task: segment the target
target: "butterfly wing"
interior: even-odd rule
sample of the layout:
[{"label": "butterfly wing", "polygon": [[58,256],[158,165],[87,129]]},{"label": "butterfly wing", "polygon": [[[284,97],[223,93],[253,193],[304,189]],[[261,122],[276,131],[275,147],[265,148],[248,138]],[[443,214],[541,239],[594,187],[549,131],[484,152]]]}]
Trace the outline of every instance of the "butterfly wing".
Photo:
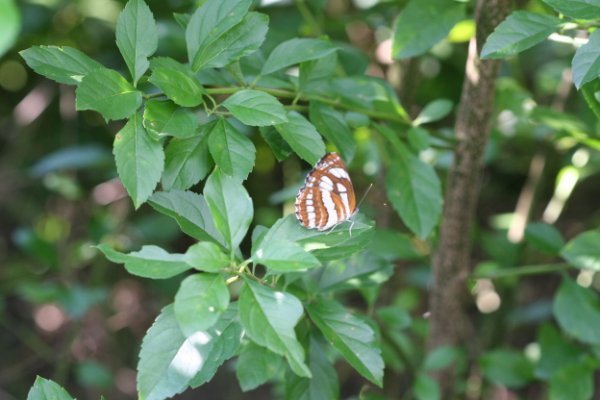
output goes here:
[{"label": "butterfly wing", "polygon": [[344,163],[336,153],[328,153],[320,160],[307,176],[304,186],[300,190],[295,201],[296,216],[302,225],[310,229],[326,230],[351,217],[356,212],[356,205],[353,187]]}]

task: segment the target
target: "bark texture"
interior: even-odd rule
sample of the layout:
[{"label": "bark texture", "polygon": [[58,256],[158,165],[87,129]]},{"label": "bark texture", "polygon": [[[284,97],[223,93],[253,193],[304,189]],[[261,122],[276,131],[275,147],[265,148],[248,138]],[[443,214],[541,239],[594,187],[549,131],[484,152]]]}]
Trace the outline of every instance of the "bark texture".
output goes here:
[{"label": "bark texture", "polygon": [[[445,202],[439,241],[433,260],[433,284],[430,294],[430,328],[427,346],[430,350],[443,345],[466,345],[470,347],[476,340],[466,309],[467,291],[466,280],[472,270],[470,237],[469,232],[478,199],[483,166],[482,160],[489,133],[489,128],[495,93],[495,82],[499,67],[499,60],[480,60],[478,56],[485,40],[494,29],[508,14],[512,5],[512,0],[479,0],[476,9],[476,35],[469,44],[469,53],[465,69],[465,77],[455,127],[455,133],[458,140],[453,164],[449,172],[445,196]],[[454,376],[450,367],[433,375],[442,390],[442,398],[447,399],[453,398]]]}]

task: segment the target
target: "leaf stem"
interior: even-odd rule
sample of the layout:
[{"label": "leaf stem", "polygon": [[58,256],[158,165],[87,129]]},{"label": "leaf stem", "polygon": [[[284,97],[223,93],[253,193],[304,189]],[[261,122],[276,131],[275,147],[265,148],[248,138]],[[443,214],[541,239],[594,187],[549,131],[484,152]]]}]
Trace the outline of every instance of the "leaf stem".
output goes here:
[{"label": "leaf stem", "polygon": [[[292,91],[287,90],[261,87],[254,87],[255,90],[259,90],[272,95],[276,97],[294,100],[297,96],[299,101],[309,102],[312,101],[318,101],[336,108],[363,114],[372,118],[385,121],[394,122],[407,126],[411,123],[400,115],[362,108],[343,103],[338,99],[333,99],[318,95],[302,94],[298,94]],[[205,88],[207,94],[232,94],[245,88],[239,87],[223,87]]]},{"label": "leaf stem", "polygon": [[554,272],[562,272],[572,267],[566,263],[556,263],[554,264],[547,264],[531,265],[502,269],[485,273],[475,273],[471,275],[471,279],[492,279],[507,278],[532,275],[544,274]]}]

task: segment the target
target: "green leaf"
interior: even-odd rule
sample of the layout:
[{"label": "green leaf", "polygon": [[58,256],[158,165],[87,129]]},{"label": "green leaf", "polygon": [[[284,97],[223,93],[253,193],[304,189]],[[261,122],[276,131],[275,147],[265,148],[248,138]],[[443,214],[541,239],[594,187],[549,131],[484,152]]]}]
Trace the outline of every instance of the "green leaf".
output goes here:
[{"label": "green leaf", "polygon": [[285,369],[285,365],[282,357],[264,348],[259,346],[250,341],[242,350],[236,364],[236,375],[241,387],[244,392],[254,389],[272,379]]},{"label": "green leaf", "polygon": [[401,13],[394,27],[392,54],[395,59],[404,59],[424,54],[447,35],[456,23],[463,19],[465,15],[464,4],[455,1],[439,0],[411,0]]},{"label": "green leaf", "polygon": [[282,104],[273,96],[264,92],[256,90],[246,89],[237,92],[225,100],[222,104],[227,109],[239,120],[246,125],[255,126],[267,126],[287,122],[286,112]]},{"label": "green leaf", "polygon": [[315,90],[326,80],[332,78],[335,74],[338,67],[338,57],[337,53],[333,53],[321,58],[300,63],[299,80],[299,85],[302,92],[310,92]]},{"label": "green leaf", "polygon": [[527,225],[525,232],[525,240],[532,245],[540,250],[550,254],[557,255],[562,247],[564,246],[564,241],[560,233],[553,225],[542,223],[531,223]]},{"label": "green leaf", "polygon": [[261,245],[256,250],[253,256],[254,261],[264,265],[273,271],[280,272],[300,271],[316,267],[322,265],[314,255],[305,251],[300,245],[285,239],[273,239],[275,240],[262,241]]},{"label": "green leaf", "polygon": [[239,347],[242,331],[236,320],[237,309],[231,306],[213,327],[203,331],[198,331],[187,337],[181,331],[174,314],[173,305],[166,306],[147,332],[142,343],[139,362],[137,369],[137,386],[139,397],[145,400],[161,400],[172,396],[185,390],[188,385],[196,387],[211,379],[220,365],[235,354]]},{"label": "green leaf", "polygon": [[408,142],[413,149],[419,152],[424,150],[430,147],[431,143],[431,137],[428,131],[423,128],[414,126],[408,129],[407,136]]},{"label": "green leaf", "polygon": [[540,347],[541,355],[535,369],[535,377],[545,380],[549,380],[557,371],[570,364],[578,364],[582,362],[583,353],[582,349],[566,340],[563,336],[562,332],[560,333],[553,326],[546,324],[541,327],[538,331],[537,341]]},{"label": "green leaf", "polygon": [[152,72],[149,81],[163,91],[167,97],[180,106],[189,107],[194,107],[202,104],[203,100],[204,89],[196,77],[187,65],[182,64],[170,58],[163,57],[154,58],[150,61],[150,65]]},{"label": "green leaf", "polygon": [[441,346],[434,349],[428,353],[423,363],[423,369],[429,371],[442,369],[446,367],[455,361],[457,353],[456,348],[449,346]]},{"label": "green leaf", "polygon": [[250,139],[241,133],[225,119],[219,119],[213,126],[208,140],[209,150],[215,162],[221,169],[226,174],[235,178],[239,181],[244,181],[254,166],[256,149],[254,145]]},{"label": "green leaf", "polygon": [[18,36],[21,26],[21,15],[16,5],[13,0],[0,0],[0,58],[13,46]]},{"label": "green leaf", "polygon": [[257,344],[285,357],[294,373],[300,376],[311,377],[311,373],[304,361],[304,350],[296,338],[294,328],[303,313],[302,304],[297,298],[288,293],[278,291],[246,279],[239,298],[239,307],[241,323],[249,337]]},{"label": "green leaf", "polygon": [[594,370],[586,364],[574,364],[566,366],[560,370],[551,378],[549,388],[549,400],[587,400],[592,399],[594,392]]},{"label": "green leaf", "polygon": [[295,111],[289,111],[287,116],[289,121],[275,126],[277,130],[294,151],[299,156],[310,164],[315,165],[320,158],[325,154],[325,145],[321,137],[315,127],[303,116]]},{"label": "green leaf", "polygon": [[96,247],[111,261],[115,263],[124,264],[126,269],[130,274],[152,279],[166,279],[177,275],[191,268],[191,266],[184,262],[184,254],[170,254],[158,246],[148,245],[142,247],[140,251],[132,252],[127,254],[116,251],[106,244],[101,244]]},{"label": "green leaf", "polygon": [[68,393],[66,390],[56,383],[54,381],[37,376],[35,381],[28,394],[27,400],[75,400]]},{"label": "green leaf", "polygon": [[219,272],[224,268],[228,266],[230,262],[229,257],[223,252],[219,246],[211,242],[200,242],[189,247],[185,254],[184,260],[189,265],[200,271],[213,272]]},{"label": "green leaf", "polygon": [[337,257],[345,260],[338,260],[330,262],[324,267],[310,271],[310,276],[305,277],[310,291],[317,292],[334,291],[352,289],[360,289],[369,287],[379,285],[390,277],[394,270],[394,265],[368,252],[355,253],[351,258],[341,256]]},{"label": "green leaf", "polygon": [[319,102],[311,101],[309,108],[309,116],[311,121],[325,138],[336,146],[340,153],[343,159],[349,162],[353,159],[356,149],[356,144],[354,140],[353,135],[343,115],[331,107]]},{"label": "green leaf", "polygon": [[72,85],[76,85],[80,83],[83,78],[91,72],[98,69],[106,69],[101,65],[80,51],[71,47],[47,46],[33,46],[19,53],[24,59],[29,67],[39,74],[60,83]]},{"label": "green leaf", "polygon": [[188,58],[192,63],[192,70],[198,71],[207,58],[204,53],[208,51],[212,47],[216,47],[215,42],[228,31],[241,22],[250,7],[252,0],[223,0],[221,1],[208,1],[196,10],[187,24],[186,33],[186,41],[188,53]]},{"label": "green leaf", "polygon": [[600,316],[600,303],[597,295],[590,290],[582,287],[569,279],[564,279],[554,299],[553,308],[554,315],[562,329],[571,336],[585,343],[594,344],[600,344]]},{"label": "green leaf", "polygon": [[129,0],[117,19],[116,32],[116,43],[127,65],[135,86],[148,68],[149,64],[148,58],[156,51],[158,43],[158,32],[152,12],[143,0]]},{"label": "green leaf", "polygon": [[225,243],[221,235],[215,226],[208,205],[203,196],[189,191],[173,190],[169,192],[158,192],[149,198],[149,204],[156,210],[175,219],[175,220],[184,233],[198,240],[208,240],[221,244]]},{"label": "green leaf", "polygon": [[327,41],[316,39],[300,39],[296,38],[284,42],[278,45],[269,55],[262,68],[261,75],[266,75],[276,71],[302,62],[319,59],[335,52],[338,49],[334,45]]},{"label": "green leaf", "polygon": [[433,122],[440,120],[446,116],[452,111],[453,105],[452,101],[445,99],[438,99],[433,101],[426,105],[413,122],[413,126],[417,126]]},{"label": "green leaf", "polygon": [[172,14],[175,20],[179,25],[179,26],[185,30],[186,29],[188,25],[192,15],[187,13],[178,13],[176,12]]},{"label": "green leaf", "polygon": [[277,221],[270,229],[264,239],[265,243],[272,240],[283,239],[301,244],[305,250],[309,250],[319,259],[324,261],[343,258],[347,258],[352,254],[366,247],[370,242],[375,231],[372,225],[366,222],[359,214],[355,218],[354,224],[350,233],[349,227],[352,222],[348,221],[340,224],[330,232],[324,232],[314,229],[310,230],[302,227],[294,215],[289,215]]},{"label": "green leaf", "polygon": [[211,123],[201,126],[199,131],[194,136],[184,139],[174,139],[170,141],[165,150],[165,169],[163,173],[162,180],[163,188],[167,190],[176,189],[185,190],[196,184],[201,180],[205,178],[212,168],[214,164],[210,156],[208,143],[209,133],[212,129],[215,123]]},{"label": "green leaf", "polygon": [[494,32],[488,37],[484,46],[481,52],[481,58],[502,58],[519,53],[535,45],[542,41],[557,29],[561,21],[557,17],[524,11],[517,11],[509,15],[507,19],[497,26]]},{"label": "green leaf", "polygon": [[442,200],[441,185],[438,177],[433,168],[405,150],[397,154],[391,162],[386,177],[386,190],[393,207],[398,213],[409,229],[422,238],[426,238],[437,224],[442,211]]},{"label": "green leaf", "polygon": [[261,135],[265,141],[269,146],[273,152],[278,161],[282,161],[288,158],[293,151],[277,130],[274,127],[270,126],[268,127],[260,127],[259,130]]},{"label": "green leaf", "polygon": [[132,116],[142,104],[142,93],[138,91],[118,73],[113,70],[103,68],[93,70],[89,72],[83,77],[76,90],[76,109],[80,111],[83,110],[93,110],[99,112],[107,120],[114,120],[123,119]]},{"label": "green leaf", "polygon": [[183,280],[175,296],[174,305],[175,316],[184,335],[191,336],[196,332],[212,327],[218,320],[222,313],[226,311],[229,305],[230,296],[228,288],[222,276],[215,274],[202,273],[204,274],[194,274],[189,276]]},{"label": "green leaf", "polygon": [[142,116],[137,112],[117,134],[114,139],[113,148],[118,174],[123,184],[133,201],[136,209],[151,195],[160,179],[164,164],[164,152],[161,144],[151,139],[142,126]]},{"label": "green leaf", "polygon": [[362,320],[349,313],[342,305],[333,300],[321,298],[317,301],[308,305],[306,309],[311,319],[323,334],[348,362],[363,376],[378,386],[382,386],[384,364],[379,347],[375,340],[375,334],[371,327]]},{"label": "green leaf", "polygon": [[303,400],[321,400],[340,399],[339,387],[337,374],[332,362],[326,358],[326,352],[321,343],[315,338],[311,336],[309,344],[309,349],[307,362],[311,371],[313,377],[311,379],[303,378],[293,374],[286,375],[285,399],[290,400],[302,399]]},{"label": "green leaf", "polygon": [[143,117],[143,124],[147,131],[157,139],[166,136],[171,136],[179,138],[187,138],[195,135],[199,124],[198,120],[194,113],[187,109],[179,107],[170,101],[166,100],[153,100],[146,101]]},{"label": "green leaf", "polygon": [[596,271],[600,271],[600,231],[587,231],[570,240],[560,251],[561,256],[572,265],[578,268],[584,269],[588,269]]},{"label": "green leaf", "polygon": [[595,0],[542,0],[547,4],[554,8],[558,12],[572,18],[579,19],[596,19],[600,18],[600,4]]},{"label": "green leaf", "polygon": [[214,220],[214,224],[224,238],[225,242],[230,250],[234,250],[238,246],[245,235],[251,222],[253,215],[253,208],[252,201],[244,187],[235,179],[226,175],[217,169],[209,177],[206,182],[204,189],[204,194]]},{"label": "green leaf", "polygon": [[583,85],[591,81],[600,76],[600,52],[599,48],[600,44],[600,31],[596,30],[589,37],[589,41],[585,44],[577,49],[572,60],[572,67],[573,81],[578,90]]},{"label": "green leaf", "polygon": [[516,388],[524,386],[532,379],[533,371],[532,365],[526,357],[522,353],[512,350],[498,349],[485,354],[480,358],[479,363],[485,377],[495,384],[502,385],[512,388]]},{"label": "green leaf", "polygon": [[194,71],[207,68],[219,68],[230,64],[256,51],[262,44],[265,39],[268,28],[268,23],[269,19],[267,15],[256,12],[250,12],[244,17],[242,21],[215,41],[210,46],[200,49],[194,60],[193,67]]},{"label": "green leaf", "polygon": [[424,373],[419,373],[416,377],[413,389],[414,395],[416,400],[437,400],[441,399],[441,395],[439,386],[436,381]]}]

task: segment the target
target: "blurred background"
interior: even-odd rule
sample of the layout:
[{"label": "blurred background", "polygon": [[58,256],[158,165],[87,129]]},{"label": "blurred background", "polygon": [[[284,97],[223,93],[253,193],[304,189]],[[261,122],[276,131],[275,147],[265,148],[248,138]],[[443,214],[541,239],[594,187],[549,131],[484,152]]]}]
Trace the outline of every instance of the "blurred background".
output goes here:
[{"label": "blurred background", "polygon": [[[135,367],[142,337],[161,308],[172,299],[181,278],[153,282],[128,275],[122,267],[108,263],[93,246],[108,240],[135,251],[143,244],[155,244],[174,252],[182,252],[192,243],[171,220],[144,206],[136,212],[117,178],[111,151],[113,137],[123,123],[106,123],[97,112],[75,112],[74,88],[46,80],[29,69],[17,52],[33,45],[66,45],[77,48],[108,67],[126,71],[114,40],[116,18],[126,2],[114,0],[0,0],[0,350],[0,400],[24,399],[37,374],[55,380],[79,398],[135,399]],[[574,50],[570,44],[546,42],[503,64],[498,87],[492,135],[486,156],[486,172],[474,235],[480,272],[500,267],[549,262],[556,257],[541,246],[523,245],[522,240],[553,223],[560,233],[554,239],[561,241],[600,224],[600,167],[598,123],[571,85],[569,66]],[[413,118],[429,102],[443,97],[457,104],[463,79],[467,43],[474,31],[473,19],[467,18],[425,56],[401,62],[391,60],[393,23],[406,1],[362,0],[323,0],[291,1],[263,0],[256,5],[271,18],[266,49],[292,37],[326,35],[347,48],[346,71],[350,74],[367,74],[388,80]],[[483,283],[472,288],[484,342],[494,346],[505,344],[524,346],[535,340],[537,326],[551,318],[551,301],[559,276],[546,276],[527,279]],[[246,185],[255,205],[255,224],[270,226],[290,204],[306,166],[295,158],[279,164],[258,134],[251,135],[257,149],[256,166]],[[411,358],[422,354],[429,268],[426,259],[396,261],[396,273],[382,290],[381,302],[400,306],[417,319],[404,342]],[[350,166],[359,196],[371,182],[375,187],[360,210],[374,218],[383,235],[394,229],[406,232],[385,199],[380,151],[366,127],[354,131],[359,150]],[[160,28],[159,54],[185,59],[184,36],[172,13],[189,12],[202,1],[170,0],[147,0]],[[211,383],[176,398],[268,398],[281,388],[262,388],[243,395],[236,382],[232,363],[227,363]],[[449,150],[429,149],[420,155],[435,165],[442,177],[452,158]],[[344,398],[359,393],[350,369],[345,365],[337,366]],[[429,255],[429,244],[403,236],[411,250],[404,255]],[[451,135],[453,114],[431,128]],[[588,285],[596,285],[593,274],[581,272],[577,278]],[[539,3],[520,1],[520,6],[541,11]],[[391,363],[388,372],[402,374],[402,363]],[[527,229],[528,220],[539,224]],[[530,394],[539,393],[534,384]]]}]

